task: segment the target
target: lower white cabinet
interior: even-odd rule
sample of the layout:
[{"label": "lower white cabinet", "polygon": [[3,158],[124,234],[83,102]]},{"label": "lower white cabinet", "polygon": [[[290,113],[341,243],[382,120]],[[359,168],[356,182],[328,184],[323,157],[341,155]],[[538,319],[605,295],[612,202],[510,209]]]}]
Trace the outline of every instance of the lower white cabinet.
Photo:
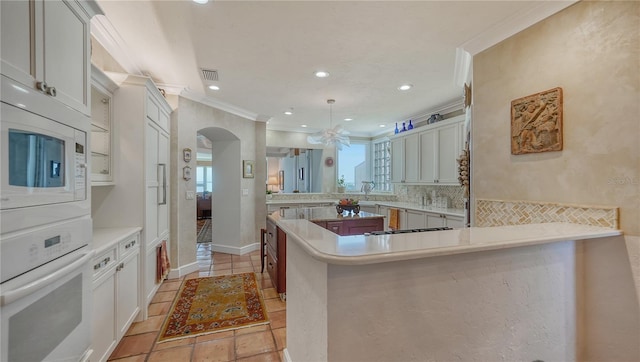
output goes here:
[{"label": "lower white cabinet", "polygon": [[140,311],[140,247],[139,232],[137,229],[134,233],[118,239],[114,239],[100,247],[93,263],[94,276],[93,283],[92,349],[94,350],[92,361],[106,361],[133,322],[137,317]]}]

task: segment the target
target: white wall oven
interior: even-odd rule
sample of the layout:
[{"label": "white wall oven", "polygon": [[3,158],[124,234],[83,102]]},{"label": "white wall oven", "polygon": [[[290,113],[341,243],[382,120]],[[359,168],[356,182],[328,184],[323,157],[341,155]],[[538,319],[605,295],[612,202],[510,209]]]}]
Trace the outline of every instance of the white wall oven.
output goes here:
[{"label": "white wall oven", "polygon": [[89,249],[88,241],[91,240],[91,220],[89,215],[84,217],[2,235],[2,252],[0,256],[0,310],[1,326],[0,335],[1,343],[0,361],[87,361],[90,355],[91,319],[91,283],[92,277],[91,262],[94,252]]},{"label": "white wall oven", "polygon": [[[90,208],[87,192],[87,129],[90,123],[89,119],[80,113],[59,105],[43,96],[25,88],[3,76],[2,81],[2,91],[0,135],[0,209],[2,213],[2,233],[27,227],[90,214]],[[47,113],[35,113],[43,110],[43,104]]]}]

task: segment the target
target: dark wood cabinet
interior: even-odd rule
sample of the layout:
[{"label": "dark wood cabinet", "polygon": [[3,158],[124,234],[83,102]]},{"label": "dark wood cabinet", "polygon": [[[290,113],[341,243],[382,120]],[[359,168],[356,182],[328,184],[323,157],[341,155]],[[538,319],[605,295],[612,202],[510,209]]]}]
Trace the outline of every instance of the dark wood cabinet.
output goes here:
[{"label": "dark wood cabinet", "polygon": [[280,229],[271,220],[267,220],[266,247],[267,253],[267,261],[266,266],[272,282],[276,291],[282,295],[286,290],[286,234]]},{"label": "dark wood cabinet", "polygon": [[361,235],[365,233],[384,230],[384,219],[382,218],[360,219],[350,219],[335,221],[312,221],[316,224],[334,233],[342,236],[355,235]]}]

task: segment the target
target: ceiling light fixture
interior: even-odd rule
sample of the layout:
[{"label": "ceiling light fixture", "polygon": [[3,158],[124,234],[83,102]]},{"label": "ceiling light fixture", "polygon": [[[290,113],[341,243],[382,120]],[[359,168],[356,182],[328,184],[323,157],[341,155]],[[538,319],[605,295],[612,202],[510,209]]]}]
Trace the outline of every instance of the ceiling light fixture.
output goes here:
[{"label": "ceiling light fixture", "polygon": [[[321,131],[313,134],[307,137],[307,141],[311,144],[323,144],[326,146],[330,146],[335,145],[339,151],[342,149],[343,145],[350,146],[350,141],[348,136],[349,132],[345,131],[340,125],[336,125],[334,128],[328,128]],[[332,126],[332,106],[336,101],[332,99],[328,99],[327,102],[330,106],[330,127]]]},{"label": "ceiling light fixture", "polygon": [[354,119],[350,118],[345,118],[344,121],[348,121],[346,122],[351,121]]},{"label": "ceiling light fixture", "polygon": [[387,126],[384,124],[380,124],[379,126],[380,128],[384,128]]},{"label": "ceiling light fixture", "polygon": [[329,73],[325,71],[317,71],[314,73],[316,77],[320,78],[324,78],[329,76]]},{"label": "ceiling light fixture", "polygon": [[290,108],[290,110],[284,112],[285,115],[292,115],[293,113],[293,108]]},{"label": "ceiling light fixture", "polygon": [[306,128],[308,126],[306,124],[302,124],[301,126],[302,128]]},{"label": "ceiling light fixture", "polygon": [[220,87],[216,85],[209,85],[208,88],[212,90],[220,90]]},{"label": "ceiling light fixture", "polygon": [[410,84],[404,84],[400,86],[399,85],[398,90],[405,91],[406,91],[412,88],[413,86]]},{"label": "ceiling light fixture", "polygon": [[194,0],[192,1],[198,4],[204,4],[208,3],[209,0]]}]

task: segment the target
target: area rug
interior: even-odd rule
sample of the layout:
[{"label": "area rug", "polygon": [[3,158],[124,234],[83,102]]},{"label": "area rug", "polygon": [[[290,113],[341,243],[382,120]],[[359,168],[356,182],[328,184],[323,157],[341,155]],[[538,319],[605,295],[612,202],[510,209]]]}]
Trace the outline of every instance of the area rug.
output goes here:
[{"label": "area rug", "polygon": [[241,274],[198,278],[185,280],[181,286],[158,336],[158,342],[162,342],[212,333],[265,324],[269,323],[262,297],[258,288],[254,272]]},{"label": "area rug", "polygon": [[[197,243],[203,243],[212,242],[212,230],[211,219],[206,219],[200,228],[197,234]],[[202,221],[203,220],[198,220],[198,222]],[[199,224],[198,227],[200,226]]]}]

